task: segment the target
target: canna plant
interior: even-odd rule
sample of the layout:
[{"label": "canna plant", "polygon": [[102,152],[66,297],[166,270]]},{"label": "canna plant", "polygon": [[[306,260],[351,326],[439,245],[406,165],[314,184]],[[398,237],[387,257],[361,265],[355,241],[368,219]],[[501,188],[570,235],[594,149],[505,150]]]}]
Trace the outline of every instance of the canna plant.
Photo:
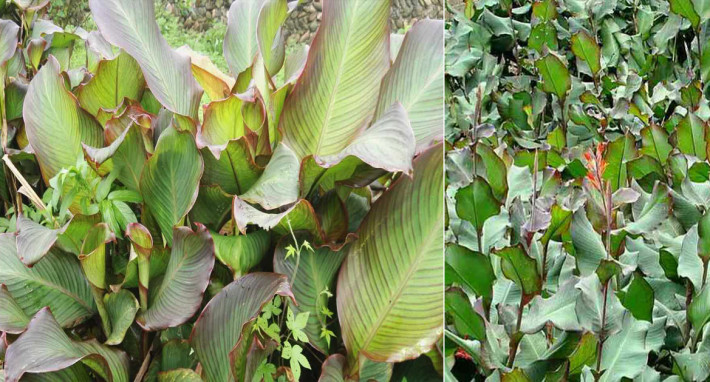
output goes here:
[{"label": "canna plant", "polygon": [[707,4],[702,1],[562,1],[542,0],[531,2],[507,1],[465,1],[446,25],[447,181],[445,374],[452,380],[587,381],[704,381],[710,379],[709,350],[710,288],[707,284],[710,242],[709,183],[708,91]]},{"label": "canna plant", "polygon": [[3,158],[0,194],[4,216],[0,222],[0,373],[5,380],[150,381],[436,380],[441,378],[443,210],[443,21],[419,20],[402,36],[390,37],[388,0],[324,1],[322,22],[312,45],[286,50],[281,28],[296,3],[283,0],[235,0],[231,5],[223,49],[230,73],[222,73],[208,58],[185,47],[173,49],[160,34],[151,0],[89,0],[89,6],[98,31],[64,30],[43,18],[48,1],[0,1],[0,94]]}]

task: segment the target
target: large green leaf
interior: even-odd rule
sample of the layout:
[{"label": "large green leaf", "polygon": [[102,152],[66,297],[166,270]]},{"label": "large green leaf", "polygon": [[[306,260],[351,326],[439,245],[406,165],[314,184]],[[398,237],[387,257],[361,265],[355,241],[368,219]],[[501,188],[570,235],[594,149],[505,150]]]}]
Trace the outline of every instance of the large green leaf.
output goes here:
[{"label": "large green leaf", "polygon": [[168,127],[160,136],[154,153],[146,163],[140,179],[140,188],[144,201],[150,209],[168,245],[172,245],[173,226],[179,225],[197,198],[199,181],[203,171],[203,162],[193,137],[187,132],[179,132],[172,127]]},{"label": "large green leaf", "polygon": [[[0,234],[0,284],[5,284],[9,292],[28,317],[32,316],[45,306],[49,307],[62,327],[72,327],[82,322],[95,314],[96,310],[89,285],[75,256],[52,250],[31,268],[26,267],[19,259],[16,251],[15,236],[11,234]],[[33,293],[26,292],[33,289]]]},{"label": "large green leaf", "polygon": [[149,304],[148,309],[137,317],[137,322],[146,330],[159,330],[180,325],[185,322],[196,313],[201,304],[203,294],[207,287],[214,264],[214,245],[211,235],[205,227],[199,224],[195,232],[186,227],[174,227],[173,242],[170,257],[165,273],[160,284],[150,289]]},{"label": "large green leaf", "polygon": [[481,231],[486,220],[500,212],[500,203],[493,195],[491,187],[484,178],[476,177],[472,184],[458,190],[455,197],[456,201],[456,212],[459,217],[470,222],[477,231]]},{"label": "large green leaf", "polygon": [[452,288],[445,292],[445,306],[446,316],[451,318],[456,331],[459,335],[481,341],[485,341],[485,322],[483,317],[478,313],[474,309],[467,294],[459,289]]},{"label": "large green leaf", "polygon": [[337,184],[355,187],[362,187],[368,185],[386,172],[404,172],[411,175],[411,160],[415,152],[415,139],[407,117],[406,111],[401,104],[396,103],[369,128],[350,142],[347,147],[337,154],[325,156],[308,156],[301,162],[300,181],[300,191],[302,197],[310,196],[315,192],[324,193],[334,188]]},{"label": "large green leaf", "polygon": [[601,260],[605,258],[607,254],[601,237],[593,228],[587,217],[584,209],[579,209],[574,213],[570,228],[570,232],[573,246],[574,246],[577,265],[581,275],[585,276],[595,272]]},{"label": "large green leaf", "polygon": [[307,325],[304,330],[311,344],[322,353],[328,354],[328,344],[325,339],[320,336],[322,324],[328,322],[330,318],[323,313],[323,308],[327,308],[328,297],[322,292],[327,291],[333,291],[333,282],[346,253],[345,250],[333,251],[326,247],[319,248],[314,251],[302,251],[296,271],[297,260],[295,255],[287,259],[285,247],[290,244],[294,246],[290,237],[285,237],[279,244],[274,255],[274,271],[287,275],[289,278],[297,305],[292,304],[291,308],[295,314],[302,312],[310,312]]},{"label": "large green leaf", "polygon": [[111,332],[105,343],[108,345],[117,345],[122,342],[126,333],[133,322],[139,307],[138,301],[130,291],[124,289],[114,293],[106,294],[103,301],[106,308],[111,325]]},{"label": "large green leaf", "polygon": [[428,147],[433,141],[442,139],[443,114],[441,110],[443,102],[444,71],[443,20],[419,20],[407,32],[396,60],[382,81],[375,117],[378,118],[388,110],[393,103],[399,102],[403,105],[408,115],[416,141],[417,153]]},{"label": "large green leaf", "polygon": [[677,147],[682,153],[692,155],[701,160],[705,160],[707,158],[706,141],[707,127],[706,123],[693,113],[690,113],[678,123],[676,133]]},{"label": "large green leaf", "polygon": [[263,230],[260,230],[243,235],[224,236],[214,232],[211,232],[215,248],[215,254],[218,260],[231,269],[236,279],[245,274],[259,263],[270,248],[271,240],[269,233]]},{"label": "large green leaf", "polygon": [[27,138],[37,157],[45,183],[55,176],[61,169],[75,165],[82,153],[82,143],[95,147],[103,146],[103,131],[97,121],[88,113],[80,107],[76,99],[65,87],[64,79],[60,74],[59,62],[51,56],[31,81],[26,94],[23,109],[23,116]]},{"label": "large green leaf", "polygon": [[531,299],[534,295],[539,294],[542,288],[542,281],[538,269],[536,260],[529,256],[520,245],[513,247],[509,247],[494,251],[492,252],[501,258],[501,268],[504,275],[520,287],[527,300]]},{"label": "large green leaf", "polygon": [[253,64],[255,56],[258,51],[257,34],[257,23],[260,12],[266,0],[234,0],[231,5],[228,14],[227,29],[224,40],[223,47],[224,56],[231,71],[235,77],[244,71]]},{"label": "large green leaf", "polygon": [[[623,229],[634,235],[652,231],[666,220],[671,209],[671,199],[666,185],[661,183],[656,183],[652,194],[647,199],[640,210],[638,214],[634,214],[634,221],[627,224]],[[636,206],[640,207],[641,203],[637,202]]]},{"label": "large green leaf", "polygon": [[421,154],[414,162],[414,178],[402,177],[377,200],[358,230],[359,239],[350,248],[339,277],[337,293],[338,314],[348,355],[351,372],[356,371],[355,362],[361,354],[377,362],[394,362],[414,358],[431,349],[442,334],[443,295],[441,287],[443,239],[443,167],[443,146],[435,146]]},{"label": "large green leaf", "polygon": [[4,284],[0,284],[0,331],[15,334],[23,332],[29,322],[30,318],[13,298],[7,288]]},{"label": "large green leaf", "polygon": [[324,156],[336,154],[346,147],[349,141],[373,118],[380,82],[389,65],[389,38],[388,23],[390,0],[353,0],[348,1],[324,2],[322,21],[309,53],[306,65],[284,108],[280,121],[280,128],[284,135],[284,139],[300,158],[310,154]]},{"label": "large green leaf", "polygon": [[556,293],[550,297],[544,299],[540,296],[536,296],[531,302],[530,309],[523,317],[521,328],[522,332],[529,333],[538,332],[549,322],[557,328],[566,331],[580,331],[581,327],[578,321],[575,309],[577,299],[580,293],[575,286],[578,280],[573,277],[560,286]]},{"label": "large green leaf", "polygon": [[223,288],[205,307],[195,324],[190,339],[192,345],[202,366],[205,379],[212,381],[226,382],[232,380],[229,354],[240,340],[244,328],[250,333],[251,329],[247,325],[255,320],[264,305],[276,295],[293,297],[286,276],[273,273],[251,273],[242,277]]},{"label": "large green leaf", "polygon": [[606,152],[605,159],[608,164],[602,176],[602,177],[610,182],[612,191],[622,188],[627,186],[628,171],[627,170],[627,162],[636,157],[636,153],[635,138],[629,133],[609,143]]},{"label": "large green leaf", "polygon": [[128,54],[122,52],[112,59],[100,61],[92,79],[86,83],[79,86],[76,90],[77,97],[82,107],[94,115],[98,113],[99,109],[112,110],[120,106],[126,98],[137,101],[141,99],[145,83],[140,67],[136,61]]},{"label": "large green leaf", "polygon": [[200,127],[197,136],[197,141],[204,146],[220,146],[225,145],[230,141],[247,135],[242,109],[247,102],[254,102],[252,98],[247,97],[240,95],[230,95],[229,97],[211,102],[206,106],[204,112],[203,123]]},{"label": "large green leaf", "polygon": [[648,155],[658,160],[662,164],[666,163],[669,155],[673,148],[668,142],[668,134],[659,125],[653,124],[641,130],[642,146],[640,153]]},{"label": "large green leaf", "polygon": [[94,20],[101,33],[110,43],[123,49],[137,61],[141,68],[149,88],[157,100],[170,111],[196,119],[200,100],[203,91],[192,75],[189,57],[175,52],[161,34],[155,19],[154,4],[152,0],[90,0],[89,5]]},{"label": "large green leaf", "polygon": [[628,289],[622,294],[620,293],[620,300],[623,306],[628,309],[631,314],[638,320],[643,320],[652,322],[652,313],[654,305],[654,292],[651,286],[640,273],[635,273]]},{"label": "large green leaf", "polygon": [[17,47],[18,39],[19,26],[11,20],[3,19],[0,22],[0,67],[2,67],[14,54]]},{"label": "large green leaf", "polygon": [[30,321],[27,330],[14,342],[8,347],[5,359],[5,381],[16,382],[26,373],[42,373],[55,371],[67,368],[81,361],[105,380],[117,382],[127,382],[129,378],[129,358],[124,352],[106,347],[93,340],[82,342],[74,342],[67,336],[52,315],[49,308],[42,308]]},{"label": "large green leaf", "polygon": [[283,39],[283,33],[281,28],[288,15],[288,5],[286,0],[265,0],[261,9],[258,15],[256,30],[256,38],[258,46],[258,50],[261,55],[268,74],[272,76],[276,75],[282,67],[285,57],[285,45]]},{"label": "large green leaf", "polygon": [[267,213],[263,212],[243,201],[238,197],[234,197],[232,207],[234,220],[240,232],[244,234],[248,225],[253,224],[258,226],[266,230],[272,230],[278,234],[284,235],[290,233],[291,229],[294,231],[305,231],[311,233],[316,240],[320,243],[325,241],[325,235],[315,211],[312,206],[307,200],[301,199],[292,206],[282,212],[276,213]]},{"label": "large green leaf", "polygon": [[299,181],[298,176],[299,172],[300,162],[298,158],[288,146],[284,144],[280,144],[274,151],[272,157],[261,175],[246,192],[239,196],[241,199],[250,203],[257,204],[267,210],[271,210],[294,203],[298,199],[299,193]]},{"label": "large green leaf", "polygon": [[695,331],[695,335],[697,338],[705,325],[710,319],[710,287],[706,286],[695,296],[694,296],[687,310],[688,319],[692,325]]},{"label": "large green leaf", "polygon": [[213,185],[218,186],[230,195],[239,195],[250,189],[260,176],[264,170],[255,163],[252,155],[250,146],[246,138],[240,138],[229,141],[224,149],[212,147],[206,147],[201,149],[205,168],[201,182],[206,185]]},{"label": "large green leaf", "polygon": [[571,49],[575,56],[576,56],[587,64],[595,77],[601,68],[601,51],[595,39],[584,31],[579,31],[571,37]]},{"label": "large green leaf", "polygon": [[59,235],[63,234],[69,226],[70,222],[58,229],[51,229],[41,225],[27,218],[21,212],[17,217],[16,225],[17,229],[17,249],[20,259],[25,265],[30,266],[34,264],[42,258],[54,245]]},{"label": "large green leaf", "polygon": [[693,28],[697,28],[700,22],[700,18],[698,14],[694,8],[692,0],[669,0],[670,4],[670,9],[672,12],[684,17],[690,21],[693,27]]},{"label": "large green leaf", "polygon": [[623,377],[632,378],[641,373],[647,363],[650,350],[649,329],[649,323],[635,320],[630,313],[626,313],[623,318],[623,323],[622,330],[618,333],[611,336],[604,342],[601,364],[601,368],[604,372],[599,381],[619,381]]},{"label": "large green leaf", "polygon": [[543,83],[542,87],[545,92],[555,94],[560,99],[564,99],[567,93],[571,88],[571,80],[569,72],[564,63],[556,56],[552,54],[549,54],[542,58],[536,61],[535,65],[543,79]]},{"label": "large green leaf", "polygon": [[456,283],[467,288],[476,295],[489,299],[492,295],[492,288],[496,278],[494,271],[489,258],[481,253],[472,251],[462,246],[450,244],[446,246],[445,259],[445,279],[447,284]]}]

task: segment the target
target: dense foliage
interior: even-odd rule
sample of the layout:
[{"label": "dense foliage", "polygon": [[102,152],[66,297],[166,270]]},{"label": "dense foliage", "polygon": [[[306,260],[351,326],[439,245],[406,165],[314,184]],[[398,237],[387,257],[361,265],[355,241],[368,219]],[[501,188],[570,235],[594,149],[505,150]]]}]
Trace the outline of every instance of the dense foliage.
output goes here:
[{"label": "dense foliage", "polygon": [[710,3],[702,0],[541,0],[533,2],[480,0],[465,2],[460,10],[454,10],[446,31],[447,141],[451,144],[446,155],[448,224],[446,236],[446,375],[457,380],[576,381],[706,381],[710,376],[710,287],[706,283],[710,254],[710,140],[708,96]]},{"label": "dense foliage", "polygon": [[[430,380],[441,379],[443,210],[443,24],[440,20],[420,20],[404,35],[389,35],[389,0],[324,1],[322,22],[312,46],[286,53],[281,27],[295,4],[282,0],[236,0],[231,4],[223,54],[231,73],[222,73],[206,58],[184,47],[174,50],[159,32],[152,0],[89,0],[97,31],[65,30],[42,18],[49,0],[0,0],[0,110],[3,156],[0,177],[0,361],[4,380],[154,381]],[[70,67],[75,46],[85,46],[85,68]]]}]

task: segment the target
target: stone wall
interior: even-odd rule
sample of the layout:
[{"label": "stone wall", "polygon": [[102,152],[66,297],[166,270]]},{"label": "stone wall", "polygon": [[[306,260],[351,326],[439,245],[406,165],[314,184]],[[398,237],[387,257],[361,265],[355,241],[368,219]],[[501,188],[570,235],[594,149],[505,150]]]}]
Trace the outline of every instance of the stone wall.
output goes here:
[{"label": "stone wall", "polygon": [[[186,27],[202,31],[208,29],[214,21],[218,20],[225,24],[229,7],[231,0],[194,0],[194,6],[187,9],[183,7],[179,8],[171,4],[176,0],[165,0],[167,8],[182,19]],[[313,37],[320,21],[323,0],[304,0],[285,22],[285,30],[289,43],[310,41]],[[442,19],[444,15],[443,0],[392,0],[391,23],[392,30],[402,29],[419,19],[430,18]],[[350,1],[348,0],[325,0],[329,1]]]}]

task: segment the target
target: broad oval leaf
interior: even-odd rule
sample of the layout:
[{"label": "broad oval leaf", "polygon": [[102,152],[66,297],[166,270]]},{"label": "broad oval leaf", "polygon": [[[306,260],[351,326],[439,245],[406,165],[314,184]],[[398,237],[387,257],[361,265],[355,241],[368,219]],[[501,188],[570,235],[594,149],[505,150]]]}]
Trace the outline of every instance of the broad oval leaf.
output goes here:
[{"label": "broad oval leaf", "polygon": [[207,287],[214,263],[214,244],[211,236],[206,228],[199,223],[195,232],[186,227],[178,227],[174,229],[172,249],[165,273],[160,284],[150,289],[149,304],[148,309],[137,317],[137,322],[146,330],[158,330],[181,325],[196,313],[202,301],[202,295]]},{"label": "broad oval leaf", "polygon": [[393,362],[414,358],[430,349],[442,334],[443,296],[441,286],[443,240],[442,236],[443,192],[443,146],[435,146],[421,154],[414,162],[414,178],[402,177],[375,203],[358,230],[359,238],[350,248],[339,275],[336,302],[351,372],[356,371],[357,357],[364,355],[374,361]]},{"label": "broad oval leaf", "polygon": [[287,296],[293,298],[286,276],[273,273],[251,273],[242,277],[223,288],[205,307],[195,324],[190,339],[192,345],[202,365],[205,378],[211,381],[226,382],[232,380],[229,355],[240,339],[244,328],[257,317],[264,305],[272,299],[274,295]]},{"label": "broad oval leaf", "polygon": [[141,68],[152,93],[169,111],[196,119],[200,100],[203,91],[192,75],[190,58],[173,50],[161,34],[155,19],[154,5],[152,0],[90,0],[89,4],[94,20],[102,34],[109,42],[123,49],[137,61]]},{"label": "broad oval leaf", "polygon": [[23,109],[23,116],[27,138],[34,151],[40,166],[43,178],[47,184],[61,169],[75,165],[82,153],[82,143],[95,147],[103,146],[103,131],[94,117],[80,107],[75,96],[65,88],[64,80],[60,73],[59,62],[51,55],[46,63],[31,81],[26,94]]},{"label": "broad oval leaf", "polygon": [[571,49],[575,56],[576,56],[587,64],[595,77],[601,68],[601,51],[595,39],[584,31],[579,31],[571,37]]},{"label": "broad oval leaf", "polygon": [[[31,268],[27,267],[19,260],[16,249],[15,236],[11,234],[0,234],[0,283],[5,285],[12,296],[27,316],[31,316],[47,305],[52,309],[57,320],[62,327],[72,327],[94,315],[96,311],[90,287],[84,276],[76,257],[56,250],[51,251]],[[34,290],[33,294],[26,293],[27,289]]]},{"label": "broad oval leaf", "polygon": [[542,87],[545,92],[555,94],[559,99],[564,100],[568,91],[571,89],[571,80],[569,72],[567,68],[563,62],[553,54],[549,54],[544,57],[536,61],[535,65],[543,79]]},{"label": "broad oval leaf", "polygon": [[224,236],[217,233],[211,232],[215,248],[215,254],[218,260],[231,269],[236,279],[247,273],[252,268],[256,266],[262,259],[269,249],[271,244],[271,238],[269,233],[263,230],[260,230],[243,235]]},{"label": "broad oval leaf", "polygon": [[26,373],[43,373],[55,371],[67,368],[83,360],[103,379],[118,382],[127,382],[129,378],[129,358],[124,352],[104,346],[93,340],[82,342],[74,342],[67,336],[54,318],[49,308],[42,308],[31,320],[26,331],[14,342],[8,347],[5,360],[5,382],[17,382]]},{"label": "broad oval leaf", "polygon": [[130,291],[124,289],[114,293],[105,294],[103,301],[107,311],[111,326],[111,332],[105,343],[108,345],[117,345],[123,342],[124,337],[133,322],[139,307],[138,301]]},{"label": "broad oval leaf", "polygon": [[2,67],[14,54],[17,47],[18,40],[19,26],[11,20],[2,19],[0,22],[0,67]]},{"label": "broad oval leaf", "polygon": [[41,225],[27,218],[21,212],[17,217],[16,225],[17,227],[17,249],[20,259],[25,265],[30,266],[39,261],[54,245],[59,235],[63,234],[69,226],[70,222],[57,229],[52,229]]},{"label": "broad oval leaf", "polygon": [[258,50],[262,57],[268,75],[274,76],[278,73],[283,65],[285,57],[285,46],[283,38],[282,26],[288,15],[288,5],[286,0],[265,0],[261,9],[258,15],[256,30],[256,38],[258,46]]},{"label": "broad oval leaf", "polygon": [[30,318],[13,298],[7,288],[4,284],[0,284],[0,331],[15,334],[23,332],[29,322]]},{"label": "broad oval leaf", "polygon": [[154,153],[144,166],[140,181],[140,188],[144,201],[149,207],[168,245],[172,244],[173,227],[181,222],[194,203],[197,197],[199,183],[203,170],[203,162],[192,135],[187,132],[179,132],[172,127],[168,127],[160,136]]},{"label": "broad oval leaf", "polygon": [[420,152],[429,146],[432,142],[442,139],[443,114],[441,110],[444,99],[444,68],[443,21],[426,19],[416,22],[406,34],[397,58],[388,72],[383,78],[375,116],[377,120],[382,115],[396,102],[400,102],[406,111],[409,118],[416,141],[416,151]]},{"label": "broad oval leaf", "polygon": [[252,65],[256,54],[258,50],[257,37],[257,22],[259,14],[266,0],[236,0],[232,2],[228,14],[227,29],[223,45],[223,50],[224,56],[233,75],[237,76]]},{"label": "broad oval leaf", "polygon": [[112,59],[100,61],[92,79],[78,87],[76,91],[77,97],[82,107],[94,115],[97,115],[100,109],[111,110],[115,109],[121,105],[125,98],[136,101],[140,100],[145,86],[145,81],[138,63],[128,54],[122,52]]},{"label": "broad oval leaf", "polygon": [[371,120],[375,110],[380,82],[389,65],[389,36],[388,23],[390,0],[324,1],[322,22],[309,52],[305,67],[286,103],[280,121],[280,128],[284,135],[284,139],[300,158],[310,155],[333,155],[344,149],[353,136]]}]

